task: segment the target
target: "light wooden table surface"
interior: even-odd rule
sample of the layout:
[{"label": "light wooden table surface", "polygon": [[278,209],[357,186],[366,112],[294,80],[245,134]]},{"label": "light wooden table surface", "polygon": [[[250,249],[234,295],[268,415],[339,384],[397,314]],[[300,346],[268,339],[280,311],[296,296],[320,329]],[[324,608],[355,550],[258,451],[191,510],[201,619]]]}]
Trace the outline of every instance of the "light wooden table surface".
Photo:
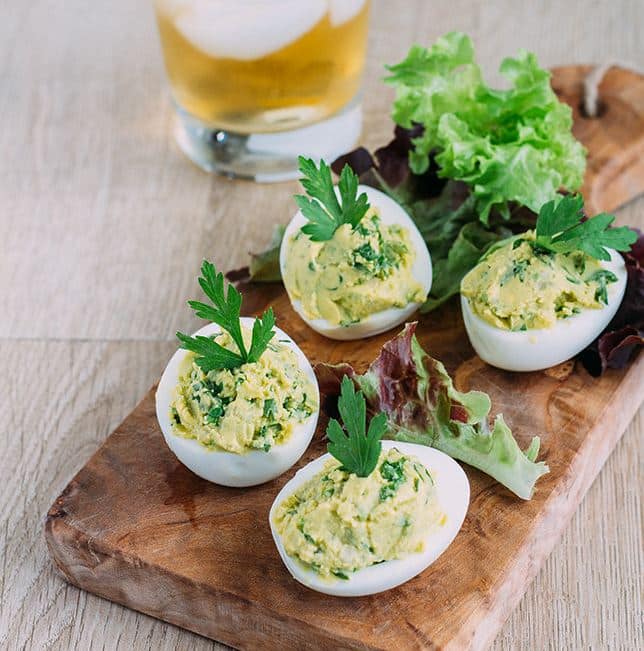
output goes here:
[{"label": "light wooden table surface", "polygon": [[[66,585],[53,569],[42,536],[43,516],[58,493],[158,377],[175,344],[173,332],[197,327],[184,301],[193,294],[199,262],[207,255],[225,269],[245,262],[246,251],[266,243],[268,222],[286,221],[294,209],[289,198],[296,184],[262,186],[210,177],[192,166],[178,151],[170,135],[171,112],[150,3],[115,0],[108,2],[24,0],[2,0],[0,27],[0,391],[2,410],[0,425],[0,648],[55,649],[215,649],[217,644]],[[578,511],[562,539],[495,643],[493,649],[644,649],[641,601],[642,550],[640,489],[642,414],[641,409]],[[392,93],[380,83],[382,63],[398,61],[412,42],[428,43],[447,30],[462,29],[473,35],[481,62],[492,80],[499,60],[523,47],[536,51],[543,65],[622,59],[644,64],[643,0],[604,1],[464,0],[374,0],[369,63],[366,80],[364,141],[368,146],[383,143],[392,127],[387,115]],[[622,223],[643,224],[644,198],[618,212]]]}]

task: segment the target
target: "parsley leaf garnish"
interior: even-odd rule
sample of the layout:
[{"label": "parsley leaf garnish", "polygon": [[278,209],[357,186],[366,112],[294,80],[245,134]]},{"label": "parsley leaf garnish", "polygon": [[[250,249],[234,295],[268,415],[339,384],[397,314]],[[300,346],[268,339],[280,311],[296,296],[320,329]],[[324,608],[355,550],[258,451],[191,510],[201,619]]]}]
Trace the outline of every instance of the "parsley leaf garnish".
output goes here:
[{"label": "parsley leaf garnish", "polygon": [[353,382],[345,375],[341,385],[341,392],[338,402],[338,407],[345,429],[340,424],[337,420],[331,419],[327,427],[327,434],[329,441],[327,449],[342,465],[345,470],[360,477],[366,477],[375,469],[381,450],[381,439],[387,428],[387,421],[384,413],[380,413],[371,419],[366,431],[366,408],[364,394],[360,391],[356,392]]},{"label": "parsley leaf garnish", "polygon": [[202,264],[199,284],[213,305],[197,301],[189,301],[188,304],[194,309],[197,316],[217,324],[230,335],[238,349],[236,352],[223,347],[208,336],[198,335],[194,337],[177,331],[176,335],[184,348],[197,354],[195,360],[205,373],[212,370],[236,368],[245,363],[257,362],[275,333],[273,329],[275,322],[273,311],[270,307],[260,318],[256,318],[253,326],[250,350],[247,351],[243,339],[240,318],[242,296],[233,285],[229,284],[226,293],[224,289],[224,275],[218,272],[212,263],[204,260]]},{"label": "parsley leaf garnish", "polygon": [[614,221],[615,217],[606,213],[602,213],[582,222],[583,198],[579,195],[567,195],[560,199],[548,202],[541,207],[536,225],[536,244],[541,248],[559,253],[566,253],[574,251],[581,251],[596,259],[609,261],[611,257],[605,246],[620,251],[628,251],[637,238],[637,233],[626,227],[608,228]]},{"label": "parsley leaf garnish", "polygon": [[254,362],[258,361],[262,354],[266,349],[269,343],[275,334],[273,328],[275,324],[274,314],[271,307],[260,317],[256,318],[253,325],[251,345],[248,355],[247,361]]},{"label": "parsley leaf garnish", "polygon": [[338,199],[332,180],[330,168],[322,159],[318,170],[313,160],[299,156],[299,169],[303,176],[301,183],[308,195],[295,195],[294,198],[303,215],[310,221],[301,229],[313,241],[323,241],[330,240],[337,229],[344,224],[350,224],[353,229],[359,224],[369,207],[366,193],[357,194],[359,178],[347,164],[341,171],[338,187],[340,198]]},{"label": "parsley leaf garnish", "polygon": [[209,336],[198,335],[193,337],[177,331],[176,335],[181,343],[181,347],[196,354],[195,361],[202,369],[206,373],[213,370],[224,369],[232,369],[237,367],[244,363],[242,357],[233,351],[227,349],[216,343]]}]

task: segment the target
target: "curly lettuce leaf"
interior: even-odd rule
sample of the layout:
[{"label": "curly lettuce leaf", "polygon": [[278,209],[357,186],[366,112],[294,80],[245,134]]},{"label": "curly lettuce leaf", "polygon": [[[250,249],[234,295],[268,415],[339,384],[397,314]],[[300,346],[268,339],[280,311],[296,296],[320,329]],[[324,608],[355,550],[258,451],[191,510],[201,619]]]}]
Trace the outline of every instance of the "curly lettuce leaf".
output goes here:
[{"label": "curly lettuce leaf", "polygon": [[490,475],[519,497],[526,500],[532,497],[536,480],[550,470],[545,463],[536,461],[539,449],[539,437],[534,437],[525,452],[521,450],[501,414],[496,416],[492,428],[488,427],[488,417],[491,407],[490,396],[480,391],[459,392],[441,362],[434,359],[422,349],[415,335],[416,323],[406,325],[402,333],[384,345],[380,354],[363,375],[358,374],[347,364],[336,365],[318,364],[316,368],[321,390],[328,395],[337,395],[342,377],[348,375],[364,393],[370,413],[385,412],[388,420],[387,438],[431,446]]},{"label": "curly lettuce leaf", "polygon": [[423,133],[413,138],[413,150],[408,154],[412,173],[422,174],[427,170],[430,152],[434,151],[440,177],[463,181],[471,187],[481,220],[487,224],[492,208],[509,217],[509,202],[517,202],[537,212],[544,203],[554,198],[560,189],[575,190],[580,187],[585,169],[585,149],[571,134],[572,114],[570,107],[559,101],[550,85],[550,72],[539,67],[535,54],[522,51],[514,58],[504,59],[499,71],[511,83],[508,90],[491,89],[483,80],[480,68],[475,62],[472,41],[466,34],[451,32],[442,37],[429,49],[414,45],[405,60],[388,68],[390,75],[385,81],[395,87],[396,93],[392,116],[396,123],[406,128],[422,125]]}]

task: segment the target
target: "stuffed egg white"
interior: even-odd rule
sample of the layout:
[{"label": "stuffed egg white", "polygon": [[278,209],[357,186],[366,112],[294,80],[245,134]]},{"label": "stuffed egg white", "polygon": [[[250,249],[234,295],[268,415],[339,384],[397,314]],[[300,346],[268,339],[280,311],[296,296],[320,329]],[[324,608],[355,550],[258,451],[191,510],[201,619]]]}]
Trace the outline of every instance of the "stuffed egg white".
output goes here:
[{"label": "stuffed egg white", "polygon": [[[209,481],[226,486],[241,487],[256,485],[273,479],[287,470],[302,456],[315,431],[319,410],[319,391],[314,371],[305,355],[286,333],[275,326],[275,335],[257,363],[249,363],[235,370],[204,374],[192,361],[193,353],[180,348],[170,360],[161,378],[156,394],[156,414],[166,443],[179,460],[194,473]],[[219,325],[210,324],[197,331],[195,335],[224,336]],[[241,317],[242,327],[248,334],[255,319]]]},{"label": "stuffed egg white", "polygon": [[623,258],[617,251],[609,249],[610,261],[596,260],[580,252],[568,254],[535,253],[530,250],[530,234],[524,239],[516,238],[481,261],[463,280],[461,287],[461,305],[464,324],[471,343],[479,357],[492,366],[511,371],[535,371],[550,367],[572,358],[584,349],[604,330],[616,313],[625,293],[627,274]]},{"label": "stuffed egg white", "polygon": [[[379,464],[369,477],[363,479],[345,472],[330,454],[323,455],[298,471],[276,496],[269,515],[270,528],[278,551],[288,571],[297,581],[314,590],[336,596],[352,597],[373,594],[390,589],[411,579],[428,567],[446,550],[461,528],[469,503],[469,483],[463,470],[452,458],[433,448],[411,443],[383,441]],[[399,468],[400,459],[404,459],[407,470],[402,482]],[[420,504],[413,505],[413,498],[425,495]],[[337,570],[346,564],[360,568]],[[417,528],[418,518],[423,519],[423,527]]]},{"label": "stuffed egg white", "polygon": [[366,193],[370,208],[358,226],[352,229],[348,224],[342,225],[328,242],[312,241],[301,229],[308,221],[299,210],[286,228],[280,251],[280,266],[281,274],[293,308],[312,329],[332,339],[351,340],[372,336],[386,331],[407,320],[426,299],[432,284],[432,263],[427,247],[416,225],[400,205],[383,193],[368,186],[358,185],[358,193]]}]

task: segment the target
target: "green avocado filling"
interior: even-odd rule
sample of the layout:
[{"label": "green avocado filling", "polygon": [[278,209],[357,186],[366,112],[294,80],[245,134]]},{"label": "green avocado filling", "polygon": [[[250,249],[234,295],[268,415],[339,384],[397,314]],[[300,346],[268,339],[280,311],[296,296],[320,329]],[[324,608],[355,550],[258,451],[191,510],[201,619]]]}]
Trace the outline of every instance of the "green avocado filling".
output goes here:
[{"label": "green avocado filling", "polygon": [[412,302],[422,303],[426,297],[421,286],[412,273],[415,256],[408,231],[398,224],[384,225],[374,209],[370,210],[355,229],[348,224],[342,224],[328,241],[313,241],[301,230],[289,240],[284,277],[284,283],[291,297],[300,301],[308,318],[323,318],[335,325],[347,325],[358,322],[376,312],[393,307],[403,307]]},{"label": "green avocado filling", "polygon": [[600,309],[608,303],[608,285],[617,281],[617,277],[610,271],[603,268],[598,260],[580,251],[557,253],[541,248],[536,244],[534,232],[527,232],[495,249],[465,276],[461,284],[461,294],[468,298],[473,311],[480,317],[496,327],[516,331],[553,327],[558,319],[568,318],[581,312],[583,308]]},{"label": "green avocado filling", "polygon": [[336,459],[329,460],[320,472],[279,505],[273,519],[287,553],[298,560],[306,567],[326,577],[348,578],[352,572],[374,564],[423,551],[426,538],[433,528],[445,525],[446,518],[438,503],[433,481],[425,466],[415,457],[401,454],[396,448],[382,451],[375,470],[366,478],[347,472]]},{"label": "green avocado filling", "polygon": [[[254,449],[268,451],[274,446],[286,442],[292,433],[294,426],[306,420],[317,408],[314,387],[299,367],[295,353],[283,344],[271,342],[259,360],[233,369],[218,369],[207,373],[197,364],[193,352],[187,355],[180,369],[180,377],[170,409],[170,420],[176,434],[195,439],[206,447],[241,454]],[[228,334],[220,334],[214,339],[222,346],[233,349],[234,345]]]}]

